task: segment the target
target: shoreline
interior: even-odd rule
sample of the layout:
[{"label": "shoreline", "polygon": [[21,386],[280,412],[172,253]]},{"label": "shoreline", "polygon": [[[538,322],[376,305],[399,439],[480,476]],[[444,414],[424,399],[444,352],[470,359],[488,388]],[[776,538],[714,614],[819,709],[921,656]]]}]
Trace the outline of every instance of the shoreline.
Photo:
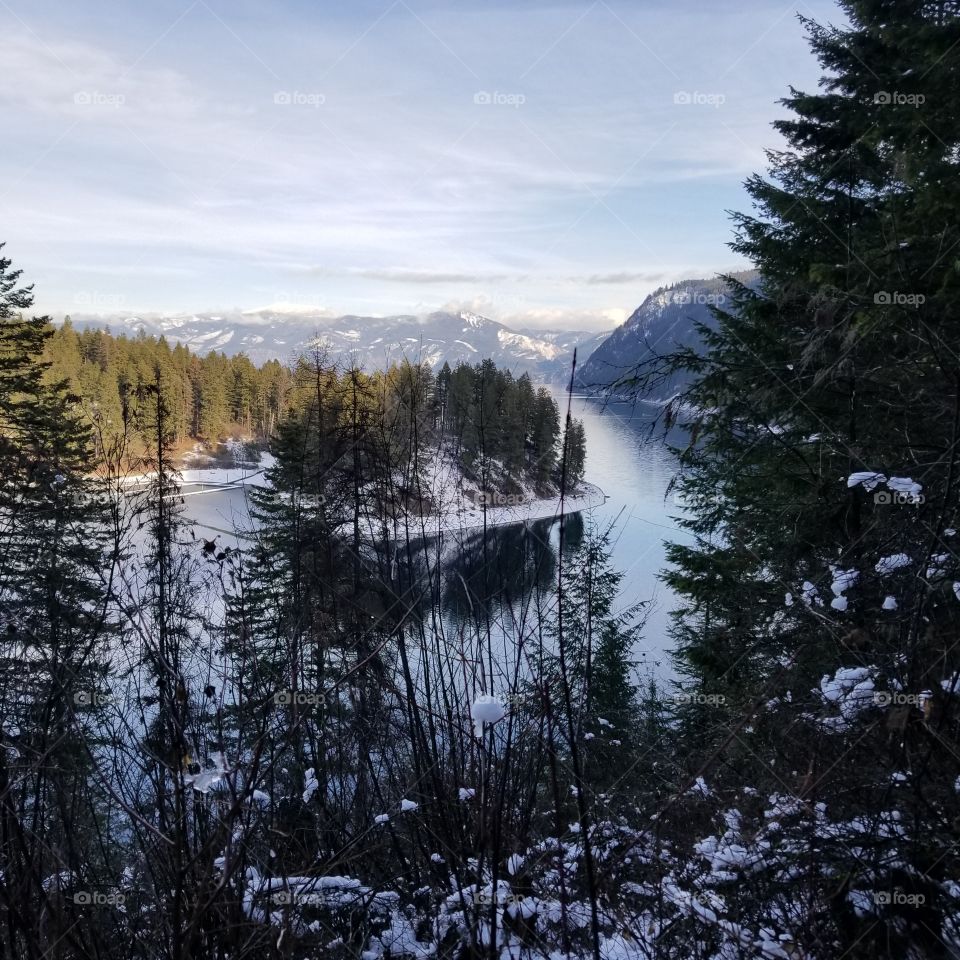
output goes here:
[{"label": "shoreline", "polygon": [[[608,497],[598,485],[584,482],[575,493],[532,500],[517,504],[500,506],[478,505],[464,497],[449,505],[447,509],[433,514],[402,516],[393,519],[394,529],[406,528],[412,536],[430,538],[456,534],[471,534],[493,527],[510,526],[575,514],[602,505]],[[197,486],[207,489],[195,490],[184,489],[180,495],[187,497],[226,491],[249,486],[268,487],[265,472],[269,464],[255,469],[248,467],[224,468],[190,468],[178,471],[183,488]],[[120,482],[123,487],[137,488],[149,482],[154,475],[144,474],[125,478]]]},{"label": "shoreline", "polygon": [[478,507],[468,502],[445,514],[437,514],[421,518],[411,518],[424,521],[416,525],[432,537],[459,533],[470,534],[493,527],[509,526],[550,519],[559,519],[561,515],[568,516],[606,503],[607,496],[599,486],[584,482],[578,493],[529,501],[518,505]]}]

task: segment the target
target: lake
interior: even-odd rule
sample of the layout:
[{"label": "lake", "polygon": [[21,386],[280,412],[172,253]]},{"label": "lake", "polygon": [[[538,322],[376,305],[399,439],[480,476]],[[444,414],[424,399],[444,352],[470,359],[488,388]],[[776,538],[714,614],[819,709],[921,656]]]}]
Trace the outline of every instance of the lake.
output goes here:
[{"label": "lake", "polygon": [[[665,493],[676,470],[676,461],[662,440],[662,430],[650,431],[656,410],[648,405],[611,402],[575,395],[571,400],[571,413],[585,423],[587,450],[586,480],[599,486],[608,497],[604,505],[592,508],[584,519],[599,529],[610,529],[613,567],[622,573],[620,608],[643,601],[649,603],[646,627],[635,657],[659,676],[670,676],[668,626],[673,597],[657,577],[665,562],[664,540],[688,542],[691,538],[677,527],[674,519],[681,511]],[[526,532],[520,527],[491,531],[495,548],[484,551],[482,564],[477,550],[457,550],[449,562],[457,574],[448,578],[454,587],[482,595],[485,588],[477,586],[479,569],[485,585],[491,572],[496,574],[486,592],[503,591],[504,571],[519,571],[516,580],[522,580],[532,561],[541,582],[550,580],[559,534],[557,521],[539,521]],[[183,498],[186,517],[196,525],[198,536],[218,535],[217,546],[238,545],[232,531],[251,526],[245,489],[235,488]],[[464,601],[453,596],[445,605],[454,618]],[[557,395],[562,414],[566,412],[567,396]],[[185,495],[197,488],[184,485]]]},{"label": "lake", "polygon": [[[574,395],[570,413],[584,422],[587,442],[586,479],[602,488],[609,498],[603,506],[592,510],[591,518],[599,527],[613,526],[613,566],[624,575],[621,586],[623,606],[640,601],[650,601],[642,653],[661,676],[672,673],[668,659],[663,654],[673,646],[668,637],[669,613],[675,598],[657,576],[665,563],[664,541],[691,542],[693,538],[677,527],[674,518],[683,512],[665,493],[677,469],[676,460],[663,441],[660,426],[650,435],[657,408],[641,403],[608,402]],[[562,412],[566,410],[566,398],[558,398]],[[672,433],[670,441],[679,442],[678,434]]]}]

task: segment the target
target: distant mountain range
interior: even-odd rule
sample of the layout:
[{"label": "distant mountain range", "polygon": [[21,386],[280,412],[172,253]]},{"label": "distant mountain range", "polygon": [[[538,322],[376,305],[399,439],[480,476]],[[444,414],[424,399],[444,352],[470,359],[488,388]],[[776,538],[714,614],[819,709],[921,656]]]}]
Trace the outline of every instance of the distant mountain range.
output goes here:
[{"label": "distant mountain range", "polygon": [[[214,349],[229,354],[244,352],[257,364],[270,359],[289,359],[314,346],[325,348],[333,358],[374,370],[404,357],[439,368],[446,360],[452,367],[461,361],[475,363],[487,357],[518,375],[524,371],[541,380],[563,385],[569,380],[574,349],[578,357],[576,387],[589,392],[630,393],[629,376],[645,361],[680,347],[700,347],[697,323],[714,326],[710,306],[725,306],[728,294],[721,279],[689,279],[653,291],[623,324],[611,332],[512,329],[497,321],[469,312],[377,317],[350,315],[333,318],[320,311],[284,304],[253,311],[175,316],[73,316],[76,326],[109,327],[113,333],[146,331],[204,354]],[[658,385],[649,398],[664,401],[681,389],[683,378],[675,377]],[[753,271],[733,275],[743,282],[754,283],[758,275]]]},{"label": "distant mountain range", "polygon": [[[702,342],[696,326],[700,323],[711,329],[716,325],[711,310],[712,306],[724,307],[728,300],[728,289],[723,280],[715,278],[685,280],[656,290],[648,296],[632,315],[598,345],[582,365],[578,364],[577,387],[590,392],[611,392],[624,395],[632,392],[631,379],[641,365],[658,355],[662,355],[683,347],[699,348]],[[657,384],[647,396],[655,400],[667,400],[685,384],[682,375],[675,375],[664,382]],[[756,282],[759,275],[754,271],[732,274],[735,279],[748,284]]]},{"label": "distant mountain range", "polygon": [[514,330],[497,321],[472,313],[436,312],[421,316],[407,315],[376,317],[350,315],[334,318],[318,312],[285,305],[253,311],[175,316],[72,316],[75,327],[109,327],[112,333],[144,331],[203,354],[216,349],[228,354],[245,353],[257,364],[270,359],[288,359],[315,345],[328,349],[331,356],[372,370],[403,358],[425,362],[438,370],[445,360],[453,367],[460,361],[474,363],[487,357],[518,374],[526,372],[542,380],[561,382],[569,375],[574,347],[590,351],[609,334],[586,331]]}]

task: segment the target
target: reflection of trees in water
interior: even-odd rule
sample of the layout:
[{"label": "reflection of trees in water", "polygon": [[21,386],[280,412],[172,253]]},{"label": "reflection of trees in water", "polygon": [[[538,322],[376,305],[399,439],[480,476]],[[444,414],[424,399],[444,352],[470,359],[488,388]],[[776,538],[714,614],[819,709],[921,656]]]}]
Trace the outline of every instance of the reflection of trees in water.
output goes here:
[{"label": "reflection of trees in water", "polygon": [[563,531],[563,544],[565,553],[574,551],[583,543],[585,532],[585,522],[581,513],[577,513],[569,516],[564,519]]},{"label": "reflection of trees in water", "polygon": [[[427,619],[432,612],[451,616],[455,622],[464,624],[495,615],[505,607],[528,600],[536,588],[546,593],[555,587],[557,572],[557,519],[550,518],[522,524],[489,528],[485,534],[474,534],[456,542],[450,535],[439,551],[436,540],[420,541],[396,545],[392,562],[379,551],[377,564],[382,579],[390,585],[384,588],[383,610],[376,611],[377,620],[390,621],[390,607],[396,608],[399,619],[411,616]],[[574,551],[583,540],[585,527],[581,514],[574,514],[564,519],[563,534],[565,551]],[[371,575],[371,590],[380,578]]]},{"label": "reflection of trees in water", "polygon": [[[494,528],[481,535],[466,540],[445,565],[443,571],[443,609],[458,621],[474,619],[480,611],[489,614],[502,607],[524,600],[537,588],[548,590],[555,580],[557,573],[557,556],[554,530],[559,521],[548,519],[529,524]],[[569,519],[565,525],[565,540],[570,536]]]}]

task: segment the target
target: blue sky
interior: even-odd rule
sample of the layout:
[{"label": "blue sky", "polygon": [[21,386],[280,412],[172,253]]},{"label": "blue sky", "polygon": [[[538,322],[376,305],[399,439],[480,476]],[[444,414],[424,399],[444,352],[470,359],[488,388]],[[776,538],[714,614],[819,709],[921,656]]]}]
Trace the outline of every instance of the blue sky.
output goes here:
[{"label": "blue sky", "polygon": [[622,320],[650,290],[665,282],[742,266],[729,250],[729,210],[749,207],[741,181],[764,164],[764,148],[779,145],[770,125],[790,84],[811,90],[820,75],[795,13],[826,22],[840,17],[833,4],[747,0],[743,3],[631,2],[427,2],[420,0],[332,3],[185,0],[139,3],[0,0],[0,98],[6,141],[0,159],[0,240],[36,288],[38,309],[54,313],[185,311],[295,303],[340,313],[383,314],[461,307],[525,326],[606,328]]}]

